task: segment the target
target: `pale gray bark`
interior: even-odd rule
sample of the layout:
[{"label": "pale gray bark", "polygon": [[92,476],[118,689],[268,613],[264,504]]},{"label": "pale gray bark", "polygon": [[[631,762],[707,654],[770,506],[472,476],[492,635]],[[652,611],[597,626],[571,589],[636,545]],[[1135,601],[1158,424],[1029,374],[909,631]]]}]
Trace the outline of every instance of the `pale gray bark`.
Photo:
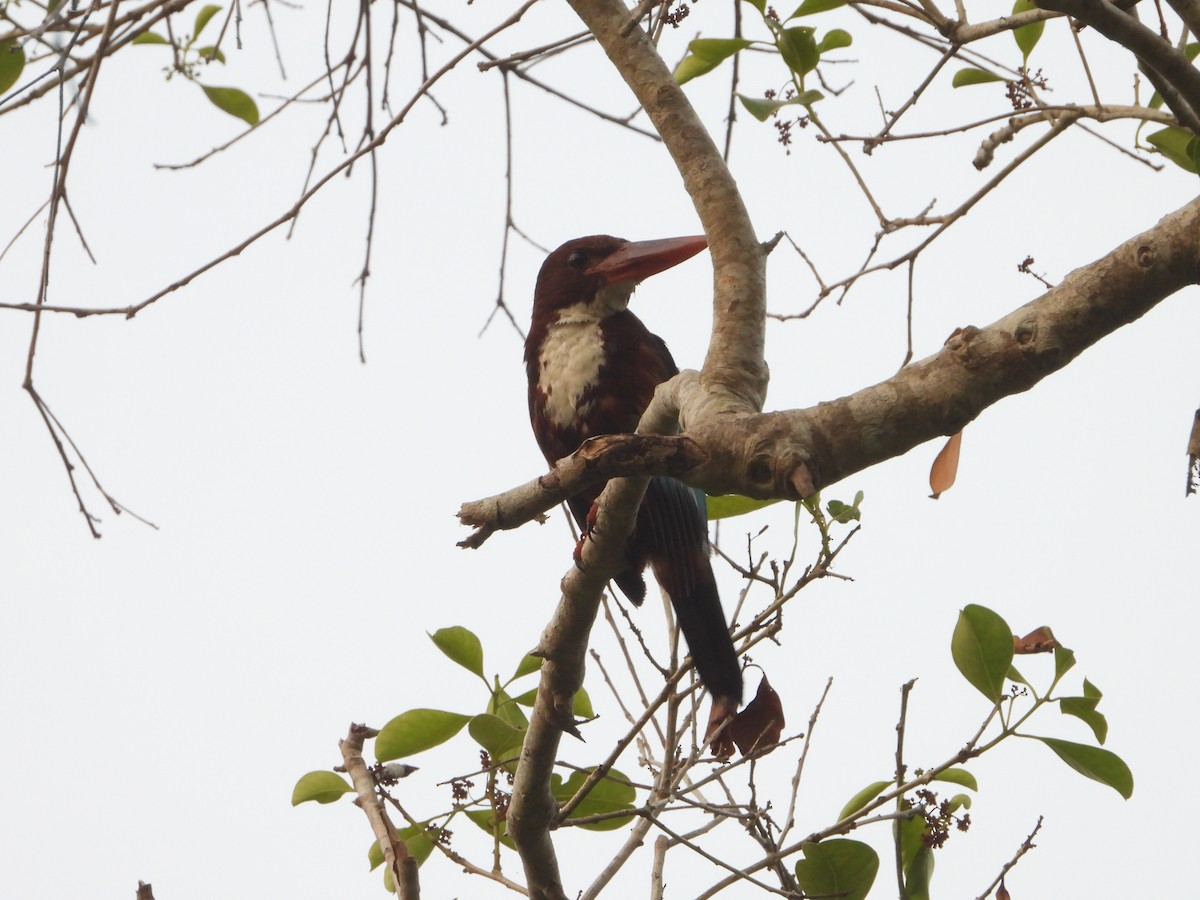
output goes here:
[{"label": "pale gray bark", "polygon": [[885,382],[811,409],[761,413],[768,376],[763,354],[765,323],[765,258],[735,184],[716,147],[644,32],[630,26],[629,12],[619,0],[570,0],[647,112],[675,160],[709,238],[714,266],[714,327],[702,372],[685,372],[661,388],[643,420],[643,431],[670,435],[678,421],[684,433],[670,436],[621,436],[596,439],[543,476],[509,492],[462,506],[460,519],[477,530],[463,545],[477,547],[495,530],[517,527],[588,485],[614,477],[602,497],[595,536],[584,544],[582,564],[565,575],[562,599],[538,646],[546,662],[515,782],[507,826],[523,861],[531,897],[556,900],[567,897],[551,839],[558,813],[548,786],[562,730],[572,731],[571,697],[582,683],[586,645],[603,588],[624,562],[623,548],[648,474],[671,474],[709,492],[798,499],[940,435],[953,434],[1002,397],[1027,390],[1106,335],[1138,318],[1161,300],[1200,280],[1200,198],[1070,276],[1060,285],[986,328],[964,327],[936,355],[910,365]]}]

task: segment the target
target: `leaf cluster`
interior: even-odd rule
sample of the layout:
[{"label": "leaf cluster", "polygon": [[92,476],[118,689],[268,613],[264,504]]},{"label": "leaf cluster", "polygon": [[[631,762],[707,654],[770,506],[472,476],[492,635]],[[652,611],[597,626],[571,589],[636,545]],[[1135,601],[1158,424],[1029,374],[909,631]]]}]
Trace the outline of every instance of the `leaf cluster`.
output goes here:
[{"label": "leaf cluster", "polygon": [[[411,856],[423,863],[439,842],[449,842],[449,824],[461,815],[492,837],[498,844],[514,849],[505,822],[509,794],[505,789],[515,775],[529,721],[524,709],[535,705],[537,687],[515,694],[509,689],[516,682],[540,671],[541,659],[525,654],[505,681],[485,675],[483,644],[476,634],[463,626],[450,626],[428,635],[437,648],[451,661],[476,676],[485,688],[484,710],[472,714],[432,708],[413,708],[396,715],[380,729],[374,741],[376,788],[384,792],[388,762],[410,758],[446,744],[466,729],[483,764],[480,772],[449,779],[452,801],[450,808],[413,822],[400,833]],[[622,827],[631,820],[637,791],[621,772],[610,769],[598,779],[589,779],[596,768],[574,768],[562,775],[555,773],[549,789],[560,806],[587,790],[573,809],[573,819],[566,822],[590,830],[604,831]],[[355,790],[345,778],[333,771],[314,771],[300,777],[293,790],[292,805],[308,802],[328,804]],[[587,691],[581,688],[574,697],[574,714],[583,720],[595,717]],[[384,861],[376,842],[369,853],[373,869]],[[475,793],[472,778],[481,775],[486,779],[482,792]]]},{"label": "leaf cluster", "polygon": [[[259,124],[260,116],[257,105],[251,96],[240,88],[200,84],[199,77],[203,66],[214,62],[225,64],[227,59],[218,44],[196,46],[200,35],[222,7],[210,4],[201,8],[194,21],[191,34],[170,39],[153,31],[144,31],[132,40],[131,44],[149,46],[166,46],[172,49],[174,63],[166,70],[168,79],[177,73],[200,88],[209,101],[220,110],[253,126]],[[4,81],[0,69],[0,84]]]},{"label": "leaf cluster", "polygon": [[790,24],[795,20],[845,6],[845,0],[805,0],[782,22],[764,0],[746,0],[758,11],[769,36],[768,40],[751,40],[740,38],[704,38],[693,40],[688,46],[688,55],[681,61],[674,74],[676,82],[681,84],[712,71],[727,59],[742,51],[752,47],[778,55],[788,69],[790,86],[786,88],[782,100],[772,96],[759,98],[738,94],[738,98],[747,110],[760,121],[765,121],[784,107],[793,106],[809,107],[825,97],[818,89],[805,89],[805,77],[816,69],[825,53],[851,46],[853,36],[839,27],[827,31],[818,40],[816,29],[811,26]]}]

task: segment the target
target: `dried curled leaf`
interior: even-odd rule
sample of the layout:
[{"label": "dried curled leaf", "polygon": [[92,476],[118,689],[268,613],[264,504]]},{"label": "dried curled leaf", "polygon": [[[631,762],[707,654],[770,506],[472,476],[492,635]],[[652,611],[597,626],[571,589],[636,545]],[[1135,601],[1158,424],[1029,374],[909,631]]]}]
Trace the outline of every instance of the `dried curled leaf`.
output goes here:
[{"label": "dried curled leaf", "polygon": [[778,743],[786,723],[780,697],[770,685],[764,674],[755,697],[734,719],[728,727],[728,734],[743,755],[772,748]]},{"label": "dried curled leaf", "polygon": [[962,430],[948,438],[945,445],[936,458],[931,468],[930,475],[931,499],[937,499],[945,491],[952,487],[956,479],[960,453]]},{"label": "dried curled leaf", "polygon": [[1033,654],[1050,652],[1061,645],[1056,639],[1048,626],[1041,626],[1020,638],[1013,636],[1015,654]]}]

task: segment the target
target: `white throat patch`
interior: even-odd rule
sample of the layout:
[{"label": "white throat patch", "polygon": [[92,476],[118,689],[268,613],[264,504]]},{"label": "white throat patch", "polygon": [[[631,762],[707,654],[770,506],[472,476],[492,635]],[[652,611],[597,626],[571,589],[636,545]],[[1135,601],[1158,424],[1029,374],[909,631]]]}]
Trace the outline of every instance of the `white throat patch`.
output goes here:
[{"label": "white throat patch", "polygon": [[597,304],[571,306],[562,310],[556,322],[551,325],[541,347],[538,359],[538,386],[544,397],[544,411],[549,422],[560,427],[569,425],[588,412],[590,404],[580,402],[584,392],[597,382],[599,369],[605,359],[600,324],[605,312],[594,309]]}]

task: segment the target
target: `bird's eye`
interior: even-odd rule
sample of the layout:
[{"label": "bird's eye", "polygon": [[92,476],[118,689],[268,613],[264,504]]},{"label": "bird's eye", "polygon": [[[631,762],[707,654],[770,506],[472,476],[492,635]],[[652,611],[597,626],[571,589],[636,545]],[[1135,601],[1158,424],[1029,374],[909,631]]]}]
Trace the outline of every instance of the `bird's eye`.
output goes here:
[{"label": "bird's eye", "polygon": [[576,269],[583,269],[587,262],[587,255],[583,251],[577,250],[569,255],[567,262],[570,267]]}]

